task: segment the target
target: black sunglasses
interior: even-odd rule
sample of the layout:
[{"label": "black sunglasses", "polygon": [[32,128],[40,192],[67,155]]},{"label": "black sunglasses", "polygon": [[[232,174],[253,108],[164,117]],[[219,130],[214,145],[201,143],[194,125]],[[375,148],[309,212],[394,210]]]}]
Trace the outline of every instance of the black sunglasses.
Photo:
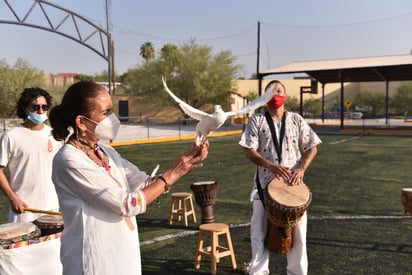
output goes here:
[{"label": "black sunglasses", "polygon": [[32,104],[31,107],[34,111],[39,111],[40,109],[40,107],[43,111],[47,111],[49,110],[49,106],[47,105],[42,105]]}]

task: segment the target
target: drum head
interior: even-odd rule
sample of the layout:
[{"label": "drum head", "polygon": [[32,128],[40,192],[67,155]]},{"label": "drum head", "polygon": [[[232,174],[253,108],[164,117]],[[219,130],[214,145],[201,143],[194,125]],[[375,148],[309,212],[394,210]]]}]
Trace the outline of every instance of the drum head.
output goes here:
[{"label": "drum head", "polygon": [[1,224],[0,227],[0,242],[3,241],[10,240],[26,235],[30,234],[37,231],[38,227],[34,224],[30,222],[22,222],[20,223],[13,223]]},{"label": "drum head", "polygon": [[200,182],[196,182],[191,184],[196,186],[199,185],[209,185],[217,183],[214,181],[202,181]]},{"label": "drum head", "polygon": [[63,220],[62,216],[58,215],[43,215],[35,220],[35,223],[44,224],[54,224],[59,225],[63,224]]},{"label": "drum head", "polygon": [[305,205],[310,199],[311,195],[309,190],[306,184],[302,183],[298,185],[290,185],[282,179],[278,179],[276,178],[269,183],[267,187],[267,191],[271,199],[281,205],[291,207],[299,207]]}]

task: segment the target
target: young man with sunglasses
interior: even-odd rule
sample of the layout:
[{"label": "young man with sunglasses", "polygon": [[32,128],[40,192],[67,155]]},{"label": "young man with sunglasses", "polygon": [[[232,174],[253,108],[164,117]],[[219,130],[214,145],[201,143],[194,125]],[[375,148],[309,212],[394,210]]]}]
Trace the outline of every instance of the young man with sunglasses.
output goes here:
[{"label": "young man with sunglasses", "polygon": [[[55,140],[51,133],[51,127],[44,123],[48,118],[48,111],[52,104],[52,97],[48,92],[40,88],[36,87],[34,88],[26,88],[21,94],[16,106],[18,118],[23,119],[23,123],[12,128],[3,133],[0,138],[0,189],[10,201],[9,222],[30,222],[35,220],[42,214],[25,211],[25,208],[54,211],[58,211],[59,207],[57,195],[51,179],[52,161],[54,156],[61,147],[62,143]],[[9,179],[6,177],[5,170],[7,166],[10,173]]]}]

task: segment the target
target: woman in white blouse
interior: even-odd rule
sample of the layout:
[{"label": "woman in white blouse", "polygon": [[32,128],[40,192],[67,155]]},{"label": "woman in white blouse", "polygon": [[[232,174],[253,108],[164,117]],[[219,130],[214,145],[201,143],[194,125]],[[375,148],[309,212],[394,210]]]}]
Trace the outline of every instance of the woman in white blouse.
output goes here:
[{"label": "woman in white blouse", "polygon": [[201,167],[208,152],[208,143],[205,142],[198,146],[193,145],[188,152],[177,158],[170,169],[164,172],[162,176],[152,177],[122,157],[111,147],[98,143],[100,139],[113,140],[117,134],[120,123],[114,113],[110,95],[103,87],[93,82],[81,81],[68,88],[60,104],[52,109],[49,116],[53,135],[57,140],[66,140],[66,144],[54,158],[52,178],[57,192],[65,226],[61,239],[61,259],[63,266],[63,273],[68,275],[85,274],[116,274],[120,275],[141,274],[140,252],[137,225],[134,216],[146,212],[146,206],[171,187],[178,179],[193,169]]}]

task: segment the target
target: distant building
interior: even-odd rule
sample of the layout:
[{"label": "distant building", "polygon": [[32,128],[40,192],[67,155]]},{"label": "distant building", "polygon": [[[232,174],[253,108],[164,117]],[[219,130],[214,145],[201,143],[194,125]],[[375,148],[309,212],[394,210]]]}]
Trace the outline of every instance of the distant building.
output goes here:
[{"label": "distant building", "polygon": [[[111,84],[113,85],[112,88],[113,91],[113,87],[114,85],[114,87],[115,89],[119,87],[123,88],[127,88],[123,83],[119,82],[115,82]],[[103,86],[108,90],[109,90],[109,82],[97,81],[94,82],[96,83]]]},{"label": "distant building", "polygon": [[68,86],[74,84],[77,80],[78,74],[76,73],[58,73],[52,77],[53,85],[55,87],[63,87]]},{"label": "distant building", "polygon": [[[247,98],[243,96],[239,93],[231,91],[230,93],[229,91],[229,101],[230,107],[229,111],[237,111],[243,108],[248,102]],[[242,124],[243,122],[244,117],[247,117],[247,115],[236,115],[238,116],[234,116],[230,117],[232,123]]]}]

